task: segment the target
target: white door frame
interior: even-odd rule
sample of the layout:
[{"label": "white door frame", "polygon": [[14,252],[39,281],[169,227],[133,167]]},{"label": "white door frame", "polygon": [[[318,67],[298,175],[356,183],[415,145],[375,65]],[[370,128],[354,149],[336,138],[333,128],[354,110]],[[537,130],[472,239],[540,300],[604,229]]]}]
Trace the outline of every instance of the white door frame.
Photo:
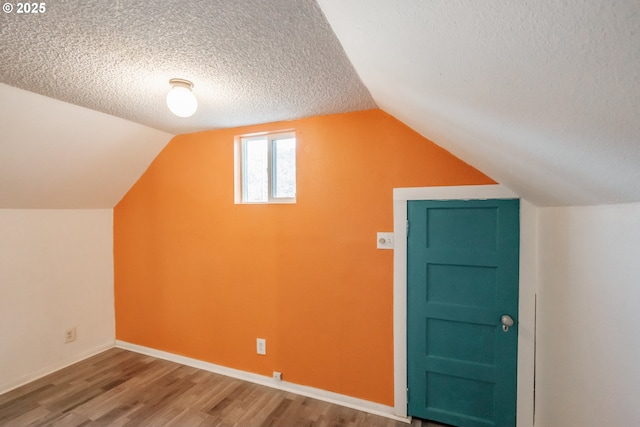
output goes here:
[{"label": "white door frame", "polygon": [[[394,408],[396,416],[407,417],[407,325],[406,321],[407,269],[406,229],[407,215],[407,201],[412,200],[456,200],[509,199],[520,198],[514,193],[501,185],[401,188],[394,188],[393,195],[394,236],[394,300],[393,304],[394,320]],[[537,259],[537,209],[532,205],[521,199],[520,214],[520,265],[518,363],[517,427],[533,426],[534,337],[535,307],[535,287]]]}]

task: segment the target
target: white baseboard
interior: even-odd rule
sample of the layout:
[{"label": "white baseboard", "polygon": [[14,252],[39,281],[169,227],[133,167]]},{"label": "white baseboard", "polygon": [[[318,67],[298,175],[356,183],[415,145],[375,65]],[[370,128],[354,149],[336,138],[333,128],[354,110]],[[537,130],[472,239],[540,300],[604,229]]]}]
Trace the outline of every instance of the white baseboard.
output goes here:
[{"label": "white baseboard", "polygon": [[0,394],[3,394],[58,371],[95,355],[114,347],[114,341],[93,348],[73,356],[74,357],[57,364],[51,365],[23,376],[15,380],[6,383],[0,384]]},{"label": "white baseboard", "polygon": [[324,390],[316,388],[283,381],[276,381],[270,377],[226,367],[203,361],[122,341],[116,340],[116,347],[181,364],[257,384],[266,386],[350,408],[399,421],[410,423],[411,419],[395,415],[393,407]]}]

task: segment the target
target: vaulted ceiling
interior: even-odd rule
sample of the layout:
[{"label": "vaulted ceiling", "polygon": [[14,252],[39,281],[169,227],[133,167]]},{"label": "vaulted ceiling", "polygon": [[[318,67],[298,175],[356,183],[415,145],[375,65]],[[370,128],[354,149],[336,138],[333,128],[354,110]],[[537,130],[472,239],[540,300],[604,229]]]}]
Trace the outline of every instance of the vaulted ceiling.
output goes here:
[{"label": "vaulted ceiling", "polygon": [[[0,135],[0,208],[94,208],[114,206],[174,134],[379,107],[526,198],[541,206],[616,203],[640,200],[640,3],[599,0],[478,1],[470,0],[233,0],[113,2],[71,0],[63,2],[47,2],[44,14],[0,13],[0,83]],[[164,103],[170,77],[191,79],[201,108],[188,120],[171,116]]]},{"label": "vaulted ceiling", "polygon": [[357,71],[379,106],[414,129],[538,205],[578,205],[640,201],[640,2],[599,0],[526,0],[522,1],[476,0],[318,0],[323,10]]},{"label": "vaulted ceiling", "polygon": [[112,116],[8,86],[0,83],[0,208],[57,209],[90,209],[109,208],[115,206],[137,180],[173,135]]}]

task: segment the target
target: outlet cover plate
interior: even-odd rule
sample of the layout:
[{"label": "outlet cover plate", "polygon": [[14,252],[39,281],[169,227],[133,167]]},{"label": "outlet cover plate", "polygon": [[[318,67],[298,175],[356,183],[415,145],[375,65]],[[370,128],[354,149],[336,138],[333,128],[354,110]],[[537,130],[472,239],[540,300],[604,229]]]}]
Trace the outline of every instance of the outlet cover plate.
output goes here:
[{"label": "outlet cover plate", "polygon": [[393,249],[394,247],[394,239],[393,241],[394,233],[392,232],[377,232],[377,249]]},{"label": "outlet cover plate", "polygon": [[77,328],[73,327],[68,329],[65,331],[65,343],[69,343],[75,341],[77,336],[76,333],[76,329]]},{"label": "outlet cover plate", "polygon": [[262,355],[266,355],[266,339],[258,338],[257,337],[256,344],[256,348],[257,354]]}]

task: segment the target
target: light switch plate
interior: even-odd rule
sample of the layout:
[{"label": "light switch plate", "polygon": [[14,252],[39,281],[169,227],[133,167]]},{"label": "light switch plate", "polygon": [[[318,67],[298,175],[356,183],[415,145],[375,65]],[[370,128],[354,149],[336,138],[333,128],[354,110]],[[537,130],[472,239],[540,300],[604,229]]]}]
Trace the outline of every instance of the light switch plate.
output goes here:
[{"label": "light switch plate", "polygon": [[257,354],[262,355],[266,355],[266,339],[261,338],[257,338],[256,341],[256,350]]},{"label": "light switch plate", "polygon": [[377,248],[380,249],[393,249],[394,247],[393,234],[395,233],[391,232],[378,232],[377,235]]}]

